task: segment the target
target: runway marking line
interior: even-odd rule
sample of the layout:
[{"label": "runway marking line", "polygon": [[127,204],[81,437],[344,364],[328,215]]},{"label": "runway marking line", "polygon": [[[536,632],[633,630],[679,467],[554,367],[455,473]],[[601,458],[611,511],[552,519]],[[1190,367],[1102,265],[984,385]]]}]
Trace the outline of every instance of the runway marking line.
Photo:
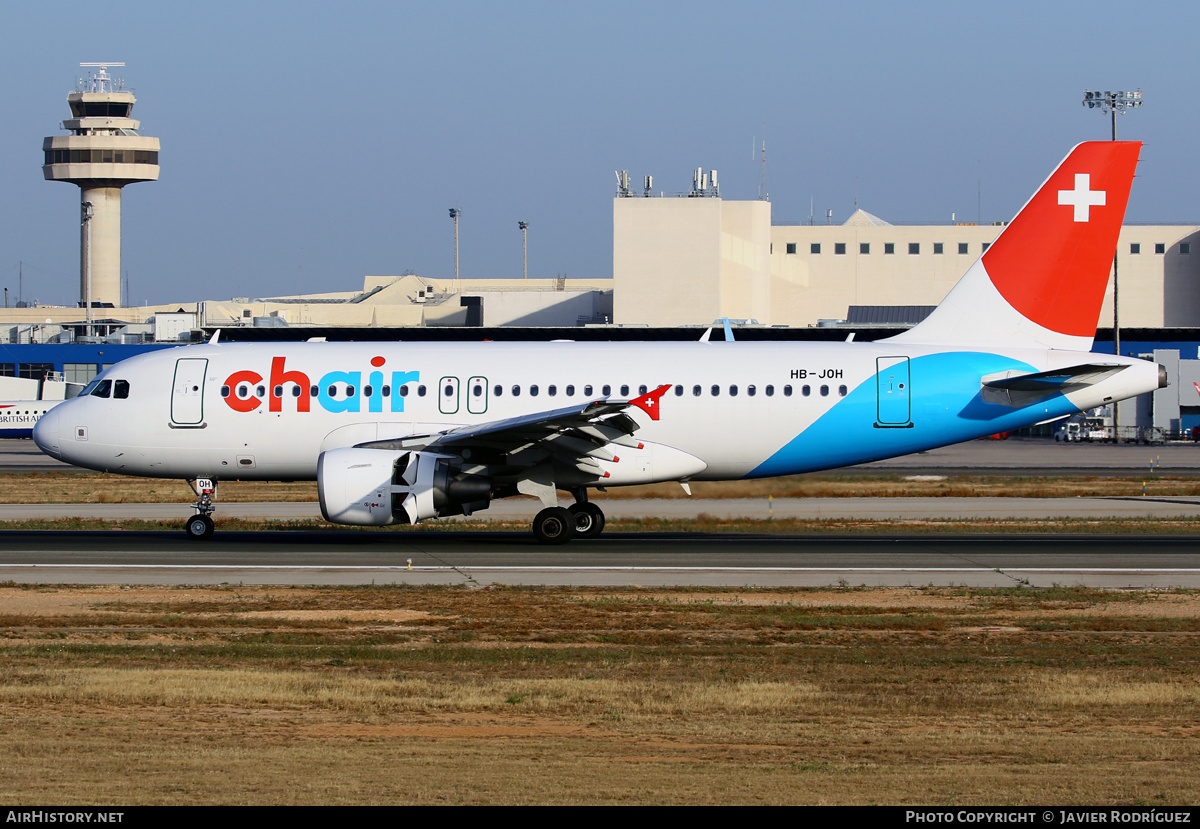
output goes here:
[{"label": "runway marking line", "polygon": [[[785,567],[593,566],[444,566],[414,565],[411,570],[405,565],[205,565],[119,564],[0,564],[0,570],[16,568],[33,569],[69,568],[114,569],[234,570],[293,570],[336,571],[379,570],[405,572],[428,571],[562,571],[729,572],[842,572],[887,573],[902,572],[997,572],[997,567],[902,567],[894,568],[872,567]],[[1171,573],[1200,573],[1200,568],[1073,568],[1015,567],[1002,569],[1006,572],[1059,573],[1132,573],[1136,574]]]}]

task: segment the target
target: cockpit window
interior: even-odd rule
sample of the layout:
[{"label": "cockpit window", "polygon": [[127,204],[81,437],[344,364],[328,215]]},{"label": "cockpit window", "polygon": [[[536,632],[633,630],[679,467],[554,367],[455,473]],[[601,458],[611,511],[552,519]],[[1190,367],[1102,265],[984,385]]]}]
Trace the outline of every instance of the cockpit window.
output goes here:
[{"label": "cockpit window", "polygon": [[112,380],[106,379],[99,382],[91,392],[91,396],[106,398],[110,397],[112,386]]},{"label": "cockpit window", "polygon": [[113,388],[113,399],[127,399],[129,396],[129,382],[127,381],[118,379],[114,381]]},{"label": "cockpit window", "polygon": [[78,396],[82,397],[91,395],[96,386],[103,381],[102,378],[98,377],[93,379],[79,392]]}]

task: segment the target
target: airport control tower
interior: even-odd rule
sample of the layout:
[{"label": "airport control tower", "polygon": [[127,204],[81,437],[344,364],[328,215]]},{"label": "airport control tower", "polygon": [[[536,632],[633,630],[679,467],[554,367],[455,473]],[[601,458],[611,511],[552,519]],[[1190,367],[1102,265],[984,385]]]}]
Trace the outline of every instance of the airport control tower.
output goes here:
[{"label": "airport control tower", "polygon": [[73,183],[81,188],[81,302],[88,310],[89,322],[92,307],[98,305],[121,306],[121,193],[124,186],[132,182],[158,180],[160,139],[138,135],[139,121],[130,118],[135,97],[121,79],[113,80],[106,71],[110,67],[123,67],[124,63],[81,63],[80,67],[89,67],[87,78],[77,81],[76,89],[67,95],[72,118],[61,123],[69,135],[44,138],[43,146],[45,157],[43,171],[45,179]]}]

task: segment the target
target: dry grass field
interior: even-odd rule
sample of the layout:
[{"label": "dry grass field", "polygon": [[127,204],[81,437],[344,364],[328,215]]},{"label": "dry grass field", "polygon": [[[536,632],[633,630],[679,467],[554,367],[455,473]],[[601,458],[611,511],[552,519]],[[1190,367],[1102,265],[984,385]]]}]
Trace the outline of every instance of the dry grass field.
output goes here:
[{"label": "dry grass field", "polygon": [[1190,804],[1200,800],[1200,675],[1200,597],[1191,593],[1059,589],[603,590],[599,589],[27,587],[0,585],[0,798],[11,803],[97,804],[542,803]]}]

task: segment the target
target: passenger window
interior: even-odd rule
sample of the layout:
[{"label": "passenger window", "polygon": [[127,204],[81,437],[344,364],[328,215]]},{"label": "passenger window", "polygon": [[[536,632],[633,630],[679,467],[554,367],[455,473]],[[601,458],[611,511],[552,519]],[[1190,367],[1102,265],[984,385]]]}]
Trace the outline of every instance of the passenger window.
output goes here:
[{"label": "passenger window", "polygon": [[111,393],[112,380],[105,379],[99,383],[91,393],[91,396],[95,396],[101,398],[108,398]]},{"label": "passenger window", "polygon": [[575,385],[567,385],[564,393],[568,396],[575,396]]},{"label": "passenger window", "polygon": [[767,385],[765,388],[765,394],[768,396],[774,396],[774,385]]},{"label": "passenger window", "polygon": [[312,385],[310,391],[310,397],[317,397],[319,394],[319,389],[317,385]]},{"label": "passenger window", "polygon": [[381,390],[383,397],[389,397],[391,392],[390,385],[384,385]]},{"label": "passenger window", "polygon": [[731,385],[729,388],[729,392],[730,396],[737,396],[738,392],[738,385]]},{"label": "passenger window", "polygon": [[702,393],[702,389],[700,385],[694,385],[692,390],[693,396],[700,397]]},{"label": "passenger window", "polygon": [[748,396],[755,396],[756,392],[756,386],[751,385],[747,387],[747,392]]},{"label": "passenger window", "polygon": [[583,393],[586,396],[592,396],[593,392],[593,387],[589,384],[584,386]]},{"label": "passenger window", "polygon": [[839,396],[843,397],[847,395],[848,391],[847,386],[843,385],[839,385],[838,390]]},{"label": "passenger window", "polygon": [[820,392],[821,396],[828,396],[829,392],[829,387],[826,385],[822,385],[820,388]]},{"label": "passenger window", "polygon": [[222,398],[227,398],[230,394],[230,387],[227,385],[222,385],[220,393]]},{"label": "passenger window", "polygon": [[409,386],[406,384],[399,387],[399,393],[401,397],[407,397],[409,393]]},{"label": "passenger window", "polygon": [[807,385],[804,385],[801,390],[802,395],[806,397],[810,396],[811,391],[811,387]]},{"label": "passenger window", "polygon": [[260,398],[265,397],[266,393],[265,386],[259,385],[256,389],[256,396]]},{"label": "passenger window", "polygon": [[444,386],[443,393],[445,397],[449,398],[454,396],[454,387],[451,383]]},{"label": "passenger window", "polygon": [[547,390],[548,396],[556,396],[557,390],[556,385],[550,385]]},{"label": "passenger window", "polygon": [[681,385],[676,385],[674,388],[674,392],[676,396],[682,396],[684,392],[684,387]]},{"label": "passenger window", "polygon": [[[300,397],[302,393],[301,388],[297,385],[292,385],[292,396],[296,398]],[[386,391],[387,387],[385,387],[385,395]]]},{"label": "passenger window", "polygon": [[530,395],[536,397],[539,393],[539,387],[535,384],[531,384],[529,391]]},{"label": "passenger window", "polygon": [[520,396],[520,385],[512,385],[512,396],[516,397]]},{"label": "passenger window", "polygon": [[602,387],[602,394],[605,398],[611,395],[611,386],[607,384]]},{"label": "passenger window", "polygon": [[502,386],[498,384],[494,386],[493,393],[496,398],[502,396]]},{"label": "passenger window", "polygon": [[346,397],[349,398],[354,397],[356,388],[353,386],[347,386],[346,391]]},{"label": "passenger window", "polygon": [[418,396],[422,397],[426,396],[427,390],[426,385],[419,385],[417,389]]},{"label": "passenger window", "polygon": [[483,387],[480,383],[475,383],[472,387],[472,395],[477,398],[483,396]]},{"label": "passenger window", "polygon": [[626,397],[629,395],[629,386],[623,384],[621,387],[621,396]]},{"label": "passenger window", "polygon": [[785,385],[783,392],[785,396],[792,396],[792,385]]},{"label": "passenger window", "polygon": [[277,385],[273,387],[273,396],[277,398],[282,397],[283,393],[281,385]]},{"label": "passenger window", "polygon": [[711,396],[719,396],[720,390],[718,385],[713,385],[711,388]]},{"label": "passenger window", "polygon": [[648,393],[648,387],[645,385],[639,385],[639,395],[644,395]]},{"label": "passenger window", "polygon": [[372,386],[366,385],[363,389],[363,395],[368,399],[372,397],[374,390]]},{"label": "passenger window", "polygon": [[113,394],[114,399],[127,399],[129,395],[129,381],[121,380],[114,381]]},{"label": "passenger window", "polygon": [[243,384],[238,386],[237,393],[238,398],[244,399],[248,398],[250,394],[248,385]]},{"label": "passenger window", "polygon": [[327,388],[327,393],[330,398],[336,398],[337,386],[332,385]]}]

